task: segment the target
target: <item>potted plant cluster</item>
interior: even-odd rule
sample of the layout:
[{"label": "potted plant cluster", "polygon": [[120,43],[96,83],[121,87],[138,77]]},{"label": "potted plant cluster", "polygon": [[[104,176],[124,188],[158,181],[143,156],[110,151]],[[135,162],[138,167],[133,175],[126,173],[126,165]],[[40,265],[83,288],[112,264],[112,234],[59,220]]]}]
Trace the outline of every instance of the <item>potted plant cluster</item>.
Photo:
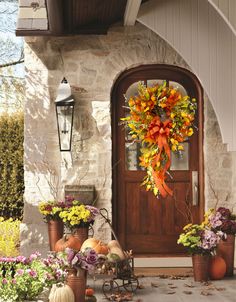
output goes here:
[{"label": "potted plant cluster", "polygon": [[63,210],[65,206],[65,202],[49,201],[44,201],[39,203],[38,207],[39,211],[43,216],[44,219],[48,226],[48,233],[50,249],[52,251],[54,250],[55,244],[63,235],[64,231],[64,227],[61,218],[59,217],[59,213]]},{"label": "potted plant cluster", "polygon": [[95,250],[91,248],[87,248],[83,251],[76,251],[67,247],[63,253],[59,253],[58,257],[64,261],[64,267],[67,272],[67,276],[66,283],[72,290],[74,294],[75,298],[75,302],[85,302],[86,281],[87,277],[87,272],[91,272],[95,270],[96,267],[99,262],[99,257]]},{"label": "potted plant cluster", "polygon": [[67,205],[59,214],[59,216],[66,227],[72,232],[74,236],[80,239],[82,244],[88,237],[88,232],[89,226],[93,224],[96,216],[99,214],[99,210],[96,207],[88,205],[85,205],[76,200],[72,200],[69,204],[68,202]]},{"label": "potted plant cluster", "polygon": [[0,301],[20,301],[33,300],[43,292],[46,288],[50,288],[53,284],[64,281],[66,274],[62,269],[62,263],[60,259],[50,256],[44,259],[40,258],[40,253],[35,253],[27,257],[22,256],[14,257],[4,257],[0,258],[0,282],[1,286],[0,295]]},{"label": "potted plant cluster", "polygon": [[177,242],[178,244],[182,244],[192,256],[193,267],[194,275],[194,281],[205,281],[209,279],[208,270],[210,256],[216,249],[217,245],[220,241],[221,237],[221,233],[217,233],[213,231],[209,228],[202,224],[201,225],[195,224],[187,224],[183,229],[184,233],[180,234],[179,238]]},{"label": "potted plant cluster", "polygon": [[[236,223],[236,216],[228,209],[224,207],[220,207],[217,209],[211,209],[205,213],[205,219],[200,225],[196,224],[188,224],[183,228],[183,232],[179,237],[177,243],[183,245],[192,256],[193,261],[194,277],[196,281],[207,280],[209,272],[211,279],[220,279],[226,276],[232,276],[234,267],[234,251],[235,245]],[[200,271],[202,271],[202,276]]]},{"label": "potted plant cluster", "polygon": [[[96,217],[99,213],[99,210],[95,207],[90,205],[86,205],[75,199],[67,196],[64,201],[56,202],[58,201],[41,202],[38,209],[50,226],[50,221],[59,222],[62,226],[62,230],[59,232],[55,230],[53,236],[51,233],[52,227],[48,227],[50,242],[50,250],[56,252],[55,257],[60,259],[62,270],[67,272],[66,283],[62,287],[61,285],[57,288],[54,286],[49,297],[51,302],[58,300],[60,295],[64,300],[66,295],[71,296],[77,302],[83,302],[85,298],[85,293],[87,276],[86,272],[91,270],[95,265],[98,257],[96,252],[92,249],[87,249],[82,252],[80,249],[83,243],[88,237],[88,229],[93,224]],[[72,233],[63,235],[64,227]],[[72,295],[70,290],[70,288],[72,291]]]},{"label": "potted plant cluster", "polygon": [[210,209],[206,214],[206,224],[216,233],[222,232],[224,234],[218,245],[217,250],[217,254],[221,256],[225,260],[226,264],[226,276],[233,276],[234,264],[234,253],[235,245],[236,223],[236,217],[228,208],[222,207],[217,208],[219,209]]},{"label": "potted plant cluster", "polygon": [[88,230],[89,226],[93,224],[96,216],[99,214],[99,210],[96,207],[82,204],[81,202],[70,197],[66,197],[64,201],[54,201],[40,202],[38,207],[40,213],[44,216],[44,220],[48,223],[48,231],[50,247],[50,251],[55,251],[55,245],[58,240],[63,237],[64,230],[64,226],[68,228],[73,234],[79,238],[82,244],[84,240],[88,238]]}]

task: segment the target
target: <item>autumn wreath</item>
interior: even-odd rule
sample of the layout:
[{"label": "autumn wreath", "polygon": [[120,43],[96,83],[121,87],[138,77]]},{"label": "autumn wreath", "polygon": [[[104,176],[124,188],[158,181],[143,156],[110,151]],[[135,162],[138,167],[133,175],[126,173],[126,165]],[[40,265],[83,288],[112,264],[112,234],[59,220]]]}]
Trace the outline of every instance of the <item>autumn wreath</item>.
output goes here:
[{"label": "autumn wreath", "polygon": [[161,84],[157,84],[152,87],[147,87],[141,83],[138,84],[138,96],[132,96],[127,100],[128,104],[129,113],[126,117],[122,119],[129,128],[129,133],[132,137],[133,141],[141,143],[141,153],[139,165],[146,168],[147,174],[144,179],[142,184],[146,186],[146,191],[151,191],[156,195],[160,195],[164,197],[168,194],[172,195],[172,190],[165,184],[166,175],[171,163],[171,151],[178,152],[182,151],[184,148],[182,143],[193,134],[193,123],[195,112],[197,107],[196,100],[192,99],[188,96],[182,96],[178,89],[167,85],[166,80]]}]

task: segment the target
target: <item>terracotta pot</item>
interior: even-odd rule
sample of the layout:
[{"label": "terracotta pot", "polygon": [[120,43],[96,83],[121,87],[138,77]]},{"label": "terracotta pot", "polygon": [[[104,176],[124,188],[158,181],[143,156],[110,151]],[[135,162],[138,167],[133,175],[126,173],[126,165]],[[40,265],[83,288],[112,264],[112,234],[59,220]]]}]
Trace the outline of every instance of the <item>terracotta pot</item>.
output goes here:
[{"label": "terracotta pot", "polygon": [[193,267],[194,279],[196,281],[207,281],[209,278],[208,270],[209,264],[209,255],[205,255],[195,254],[191,256],[193,257],[192,258]]},{"label": "terracotta pot", "polygon": [[50,251],[55,251],[55,245],[58,240],[63,236],[64,226],[62,221],[60,220],[49,220],[48,223],[48,235],[49,239]]},{"label": "terracotta pot", "polygon": [[87,273],[85,270],[81,269],[76,270],[74,269],[69,269],[66,281],[66,284],[73,290],[75,297],[75,302],[85,302],[85,294],[87,277]]},{"label": "terracotta pot", "polygon": [[82,245],[83,243],[87,238],[88,240],[88,227],[77,227],[79,228],[74,228],[72,232],[73,236],[79,239]]},{"label": "terracotta pot", "polygon": [[234,272],[234,258],[235,240],[235,235],[227,235],[227,239],[225,240],[221,240],[217,248],[217,254],[219,255],[225,260],[226,264],[226,272],[225,276],[233,276]]}]

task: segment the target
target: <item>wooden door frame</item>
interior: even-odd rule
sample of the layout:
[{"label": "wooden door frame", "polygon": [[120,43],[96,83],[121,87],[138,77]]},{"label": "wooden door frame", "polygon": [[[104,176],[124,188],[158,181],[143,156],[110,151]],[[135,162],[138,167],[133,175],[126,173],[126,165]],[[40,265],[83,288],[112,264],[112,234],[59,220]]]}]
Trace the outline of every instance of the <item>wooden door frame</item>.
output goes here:
[{"label": "wooden door frame", "polygon": [[[112,224],[116,232],[118,228],[118,192],[117,188],[118,174],[118,155],[116,151],[116,128],[120,121],[117,118],[116,112],[120,102],[116,100],[117,92],[121,84],[127,81],[127,85],[130,85],[135,82],[142,80],[142,76],[147,75],[156,78],[160,78],[173,80],[179,83],[185,87],[189,84],[194,85],[194,93],[198,99],[198,114],[196,118],[198,119],[198,141],[199,163],[199,204],[200,219],[203,219],[204,215],[205,200],[204,197],[204,166],[203,143],[204,116],[203,107],[203,90],[200,82],[194,74],[188,70],[174,65],[160,64],[148,64],[146,65],[142,65],[126,70],[120,74],[113,86],[111,93],[111,112],[112,134]],[[173,74],[175,75],[173,79]]]}]

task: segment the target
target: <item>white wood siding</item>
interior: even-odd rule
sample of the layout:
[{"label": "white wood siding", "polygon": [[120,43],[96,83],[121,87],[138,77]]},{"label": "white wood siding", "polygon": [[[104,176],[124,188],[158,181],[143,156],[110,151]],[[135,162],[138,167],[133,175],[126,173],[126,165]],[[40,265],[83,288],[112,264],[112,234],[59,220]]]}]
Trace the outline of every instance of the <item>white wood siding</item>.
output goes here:
[{"label": "white wood siding", "polygon": [[236,99],[236,38],[232,30],[229,25],[214,7],[206,0],[150,0],[141,6],[137,20],[155,32],[167,41],[185,60],[192,69],[202,84],[212,103],[218,119],[221,130],[223,142],[228,144],[228,150],[232,151],[236,151],[236,131],[235,127],[236,109],[235,103]]},{"label": "white wood siding", "polygon": [[223,16],[232,27],[235,33],[236,33],[236,1],[234,0],[208,0],[219,12],[219,13],[223,15]]}]

